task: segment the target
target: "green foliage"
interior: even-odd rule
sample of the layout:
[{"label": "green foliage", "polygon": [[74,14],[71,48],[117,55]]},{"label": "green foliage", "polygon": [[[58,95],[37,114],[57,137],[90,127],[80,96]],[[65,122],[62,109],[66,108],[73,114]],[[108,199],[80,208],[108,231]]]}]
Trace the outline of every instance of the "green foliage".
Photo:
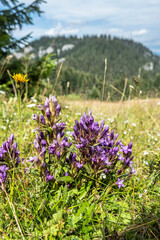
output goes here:
[{"label": "green foliage", "polygon": [[13,32],[17,26],[20,30],[24,24],[33,24],[31,15],[35,13],[37,13],[39,16],[42,12],[39,5],[44,2],[46,1],[42,0],[36,0],[27,6],[26,4],[21,2],[18,0],[0,0],[2,6],[3,4],[3,10],[0,11],[0,37],[1,35],[0,42],[0,58],[7,56],[7,54],[9,54],[12,49],[17,49],[15,48],[19,47],[27,41],[30,36],[30,34],[27,35],[20,39],[13,37]]},{"label": "green foliage", "polygon": [[92,99],[100,99],[101,95],[99,90],[98,90],[94,85],[89,95],[89,98]]},{"label": "green foliage", "polygon": [[[32,96],[36,91],[36,94],[43,93],[44,89],[45,89],[46,94],[52,88],[51,83],[49,80],[47,82],[47,78],[49,78],[52,72],[52,74],[54,74],[55,66],[55,58],[54,54],[49,54],[37,60],[32,59],[32,55],[18,59],[13,58],[8,65],[8,69],[9,69],[11,74],[15,73],[19,73],[22,72],[23,74],[27,74],[29,79],[30,79],[28,87],[28,96]],[[13,87],[7,72],[5,71],[1,79],[0,80],[1,85],[1,89],[5,91],[9,94],[13,93]],[[23,94],[25,90],[25,86],[23,86],[21,90],[22,94]]]}]

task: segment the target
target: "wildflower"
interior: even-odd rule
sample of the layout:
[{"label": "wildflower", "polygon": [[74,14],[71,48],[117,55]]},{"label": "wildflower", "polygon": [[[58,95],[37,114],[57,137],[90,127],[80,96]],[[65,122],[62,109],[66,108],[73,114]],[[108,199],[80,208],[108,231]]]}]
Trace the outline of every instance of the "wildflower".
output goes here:
[{"label": "wildflower", "polygon": [[[129,143],[129,145],[125,146],[122,144],[121,140],[117,140],[119,134],[114,134],[114,131],[109,132],[109,126],[104,126],[105,122],[104,119],[100,125],[97,121],[96,123],[90,111],[89,114],[84,113],[79,122],[76,119],[75,122],[73,136],[75,142],[75,146],[77,149],[77,154],[80,154],[81,158],[81,162],[94,170],[95,173],[100,171],[106,173],[110,173],[110,175],[106,175],[106,179],[113,174],[118,175],[128,168],[130,170],[128,175],[134,174],[134,169],[132,165],[132,161],[133,157],[132,154],[132,150],[133,142]],[[73,160],[71,155],[67,161],[68,163],[75,162],[76,167],[83,167],[79,165],[82,163]],[[122,166],[119,168],[120,164]],[[102,176],[99,174],[100,178]]]},{"label": "wildflower", "polygon": [[45,125],[45,119],[41,113],[40,118],[41,123]]},{"label": "wildflower", "polygon": [[61,106],[58,104],[56,108],[56,115],[58,116],[61,110]]},{"label": "wildflower", "polygon": [[85,163],[76,162],[77,169],[78,168],[82,168],[82,167],[84,164]]},{"label": "wildflower", "polygon": [[105,173],[101,173],[100,178],[103,179],[101,178],[106,179],[106,174]]},{"label": "wildflower", "polygon": [[25,161],[28,162],[34,162],[36,160],[36,156],[32,157],[29,157],[29,160]]},{"label": "wildflower", "polygon": [[6,180],[7,174],[6,171],[10,168],[5,165],[1,165],[0,168],[0,183],[7,181]]},{"label": "wildflower", "polygon": [[28,74],[24,75],[19,73],[20,74],[15,74],[14,72],[13,77],[11,74],[11,77],[17,82],[15,83],[22,82],[26,82],[30,80],[25,78],[28,76],[26,75]]},{"label": "wildflower", "polygon": [[29,104],[25,107],[31,108],[36,106],[33,102],[32,104]]},{"label": "wildflower", "polygon": [[124,181],[124,179],[120,180],[118,177],[118,182],[115,183],[117,184],[119,189],[122,187],[125,187],[123,183]]},{"label": "wildflower", "polygon": [[148,155],[148,152],[145,150],[143,153],[145,156]]},{"label": "wildflower", "polygon": [[[38,127],[37,130],[39,134],[36,134],[36,137],[34,141],[34,146],[37,152],[39,160],[38,164],[41,169],[42,173],[44,173],[46,177],[46,182],[52,180],[53,176],[52,172],[48,172],[48,169],[50,169],[50,164],[53,163],[53,158],[57,159],[58,162],[61,157],[65,159],[68,152],[68,147],[69,149],[72,144],[71,142],[68,142],[68,140],[63,130],[65,129],[65,123],[61,122],[59,122],[59,116],[61,109],[61,105],[57,104],[57,100],[54,96],[50,95],[48,99],[47,97],[45,100],[44,106],[43,104],[38,105],[38,107],[42,114],[40,116],[36,114],[33,115],[32,119],[36,121],[38,123]],[[49,156],[49,162],[48,159],[48,154]],[[45,129],[44,127],[45,124]],[[44,157],[47,156],[46,158]]]},{"label": "wildflower", "polygon": [[37,114],[33,114],[32,119],[37,121],[38,123],[39,121],[39,116]]},{"label": "wildflower", "polygon": [[15,135],[11,134],[7,141],[4,142],[0,148],[0,160],[1,164],[5,163],[7,165],[0,165],[0,183],[5,181],[7,177],[7,175],[6,171],[9,169],[15,168],[21,161],[19,157],[20,152],[17,149],[17,142],[13,142],[14,140],[14,136]]},{"label": "wildflower", "polygon": [[46,183],[47,182],[52,180],[54,176],[51,175],[48,171],[47,169],[45,172],[46,179]]}]

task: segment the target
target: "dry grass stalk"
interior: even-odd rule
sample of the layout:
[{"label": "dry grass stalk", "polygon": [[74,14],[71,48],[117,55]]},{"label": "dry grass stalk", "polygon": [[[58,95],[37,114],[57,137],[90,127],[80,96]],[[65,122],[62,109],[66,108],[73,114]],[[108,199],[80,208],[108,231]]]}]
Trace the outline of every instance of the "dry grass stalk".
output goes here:
[{"label": "dry grass stalk", "polygon": [[106,77],[107,65],[107,58],[105,58],[105,63],[104,76],[103,86],[102,91],[102,102],[104,98],[104,93],[105,81]]},{"label": "dry grass stalk", "polygon": [[52,91],[52,95],[55,91],[55,88],[58,80],[59,78],[60,73],[63,65],[63,62],[62,62],[59,69],[55,83]]}]

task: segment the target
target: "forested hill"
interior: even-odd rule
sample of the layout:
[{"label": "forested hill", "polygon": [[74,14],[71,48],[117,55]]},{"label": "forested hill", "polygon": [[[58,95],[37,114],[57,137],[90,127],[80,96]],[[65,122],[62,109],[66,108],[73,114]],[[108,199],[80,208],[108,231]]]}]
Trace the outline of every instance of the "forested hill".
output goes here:
[{"label": "forested hill", "polygon": [[56,57],[59,62],[64,61],[66,65],[80,71],[87,72],[98,75],[100,77],[102,77],[104,72],[104,61],[107,56],[107,63],[108,73],[113,76],[121,75],[122,74],[127,77],[131,77],[133,75],[137,75],[140,67],[143,72],[147,72],[151,75],[155,75],[159,71],[160,67],[160,57],[156,56],[147,48],[142,45],[131,40],[121,39],[114,37],[114,38],[104,35],[99,36],[101,37],[93,36],[85,36],[81,38],[70,36],[72,37],[59,37],[53,38],[44,36],[39,39],[34,41],[30,44],[32,48],[31,52],[34,53],[36,58],[40,57],[48,53],[52,52],[56,54]]}]

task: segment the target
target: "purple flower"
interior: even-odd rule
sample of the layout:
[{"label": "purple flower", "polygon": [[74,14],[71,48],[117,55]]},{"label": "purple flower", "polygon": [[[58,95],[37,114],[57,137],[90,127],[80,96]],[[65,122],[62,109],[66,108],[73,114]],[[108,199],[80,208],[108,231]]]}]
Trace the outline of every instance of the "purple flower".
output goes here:
[{"label": "purple flower", "polygon": [[56,116],[58,116],[61,110],[61,106],[58,104],[56,107]]},{"label": "purple flower", "polygon": [[55,96],[52,96],[52,94],[50,94],[49,99],[55,106],[57,104],[57,100]]},{"label": "purple flower", "polygon": [[38,122],[39,122],[39,116],[37,114],[33,114],[32,119]]},{"label": "purple flower", "polygon": [[51,113],[49,108],[46,108],[46,115],[48,119],[49,121],[50,119]]},{"label": "purple flower", "polygon": [[0,183],[7,181],[6,180],[6,176],[7,176],[6,172],[0,172]]},{"label": "purple flower", "polygon": [[46,139],[45,141],[44,138],[41,142],[41,144],[44,148],[47,144]]},{"label": "purple flower", "polygon": [[45,139],[44,133],[40,131],[39,134],[39,135],[41,139]]},{"label": "purple flower", "polygon": [[66,158],[66,162],[69,164],[70,164],[76,161],[76,153],[72,153],[71,151],[69,158],[70,159]]},{"label": "purple flower", "polygon": [[128,146],[129,149],[131,149],[133,145],[133,142],[130,142]]},{"label": "purple flower", "polygon": [[76,162],[77,169],[78,168],[82,168],[82,167],[84,164],[85,163]]},{"label": "purple flower", "polygon": [[45,119],[41,113],[40,118],[41,123],[45,125],[46,122]]},{"label": "purple flower", "polygon": [[122,187],[125,187],[123,183],[124,181],[124,179],[120,180],[118,177],[118,182],[115,183],[117,184],[119,189]]},{"label": "purple flower", "polygon": [[60,152],[61,151],[57,151],[56,153],[58,161],[59,160],[61,155]]},{"label": "purple flower", "polygon": [[45,172],[46,179],[46,183],[47,182],[52,180],[54,176],[51,175],[48,171],[47,169]]},{"label": "purple flower", "polygon": [[[85,160],[85,165],[88,165],[88,167],[92,167],[93,170],[98,172],[100,170],[110,172],[110,174],[115,174],[118,172],[118,168],[122,173],[126,168],[131,167],[132,142],[127,146],[123,145],[119,139],[117,142],[118,134],[114,134],[114,131],[109,132],[109,126],[104,126],[105,122],[104,119],[99,127],[99,122],[95,122],[93,117],[89,111],[89,114],[84,113],[79,122],[76,119],[75,123],[73,135],[75,142],[75,146],[82,159],[83,163]],[[76,162],[76,167],[82,167],[80,162]],[[66,162],[71,162],[68,158]],[[119,165],[121,165],[120,169]]]},{"label": "purple flower", "polygon": [[34,146],[36,150],[39,150],[40,148],[40,146],[37,140],[35,138],[34,140]]},{"label": "purple flower", "polygon": [[10,168],[5,165],[0,165],[0,171],[3,172],[4,172],[6,171]]},{"label": "purple flower", "polygon": [[6,140],[2,145],[3,150],[7,152],[9,151],[9,144]]},{"label": "purple flower", "polygon": [[49,99],[47,98],[45,98],[45,108],[49,108]]},{"label": "purple flower", "polygon": [[56,145],[53,144],[49,146],[48,151],[49,149],[49,154],[55,154],[56,149]]},{"label": "purple flower", "polygon": [[10,168],[5,165],[0,165],[0,183],[7,181],[6,180],[7,174],[6,171]]},{"label": "purple flower", "polygon": [[38,109],[42,111],[44,110],[44,106],[41,104],[36,107],[40,108]]},{"label": "purple flower", "polygon": [[100,129],[98,130],[102,131],[103,127],[104,129],[105,120],[103,120],[100,126]]},{"label": "purple flower", "polygon": [[46,148],[44,147],[42,147],[41,151],[41,155],[44,159],[45,158],[46,150]]},{"label": "purple flower", "polygon": [[17,142],[14,142],[13,145],[13,151],[16,151],[17,147]]},{"label": "purple flower", "polygon": [[68,140],[67,142],[64,138],[61,143],[61,147],[64,148],[64,147],[68,147]]},{"label": "purple flower", "polygon": [[12,133],[8,140],[9,144],[13,144],[14,136]]}]

